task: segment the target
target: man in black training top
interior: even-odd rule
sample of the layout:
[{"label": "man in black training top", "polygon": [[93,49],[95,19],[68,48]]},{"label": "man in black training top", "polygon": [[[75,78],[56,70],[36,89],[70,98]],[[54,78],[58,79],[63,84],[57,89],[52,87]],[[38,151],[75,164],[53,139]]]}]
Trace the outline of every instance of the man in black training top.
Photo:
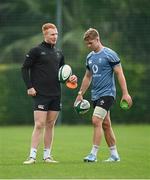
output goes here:
[{"label": "man in black training top", "polygon": [[[64,57],[61,51],[58,50],[55,46],[58,37],[58,33],[57,29],[55,25],[51,23],[47,23],[42,26],[42,30],[44,37],[44,41],[39,45],[31,49],[27,55],[23,64],[22,69],[22,76],[27,88],[27,94],[33,97],[34,105],[34,129],[32,134],[30,154],[28,159],[22,163],[27,164],[32,164],[36,162],[36,158],[37,150],[39,144],[43,129],[44,129],[44,147],[43,158],[44,162],[49,163],[53,163],[57,162],[52,158],[51,153],[53,138],[54,130],[54,126],[58,116],[60,109],[61,90],[60,83],[58,80],[58,73],[59,69],[64,63]],[[77,77],[74,75],[72,75],[69,80],[72,82],[77,82]]]}]

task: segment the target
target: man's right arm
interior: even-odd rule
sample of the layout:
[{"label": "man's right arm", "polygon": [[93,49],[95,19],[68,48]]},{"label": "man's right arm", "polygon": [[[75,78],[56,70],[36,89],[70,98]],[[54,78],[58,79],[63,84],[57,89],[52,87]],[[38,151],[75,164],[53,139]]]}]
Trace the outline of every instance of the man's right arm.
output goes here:
[{"label": "man's right arm", "polygon": [[27,90],[28,95],[34,95],[35,93],[35,91],[32,84],[30,76],[30,71],[34,62],[35,56],[36,56],[35,54],[35,50],[33,49],[32,48],[28,54],[27,54],[24,62],[21,69],[22,73],[22,77],[28,90],[28,92]]},{"label": "man's right arm", "polygon": [[84,75],[80,89],[81,90],[77,93],[83,95],[84,95],[84,94],[90,85],[91,83],[92,76],[89,70],[86,70],[85,75]]},{"label": "man's right arm", "polygon": [[83,95],[84,95],[86,91],[89,87],[91,83],[92,76],[90,71],[87,69],[83,78],[81,86],[76,99],[75,102],[79,101],[83,99]]}]

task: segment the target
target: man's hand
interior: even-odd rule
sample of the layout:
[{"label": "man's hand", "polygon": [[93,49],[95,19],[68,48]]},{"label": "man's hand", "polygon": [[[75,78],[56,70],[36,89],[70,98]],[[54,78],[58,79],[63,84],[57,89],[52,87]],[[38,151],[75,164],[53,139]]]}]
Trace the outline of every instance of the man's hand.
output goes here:
[{"label": "man's hand", "polygon": [[75,105],[78,101],[82,101],[83,100],[82,91],[79,91],[75,101],[74,103],[74,107]]},{"label": "man's hand", "polygon": [[72,75],[69,77],[69,81],[73,83],[77,83],[77,76],[76,75]]},{"label": "man's hand", "polygon": [[125,94],[122,96],[122,100],[128,101],[127,102],[129,106],[130,107],[131,107],[133,102],[132,103],[132,99],[130,95],[129,94]]},{"label": "man's hand", "polygon": [[33,88],[31,88],[27,90],[27,94],[30,96],[36,96],[36,92],[37,93],[35,89]]}]

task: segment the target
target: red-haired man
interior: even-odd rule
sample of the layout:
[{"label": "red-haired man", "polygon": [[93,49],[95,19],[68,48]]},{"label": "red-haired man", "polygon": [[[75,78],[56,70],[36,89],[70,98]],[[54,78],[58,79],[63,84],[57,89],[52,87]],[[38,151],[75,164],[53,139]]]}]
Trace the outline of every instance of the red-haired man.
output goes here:
[{"label": "red-haired man", "polygon": [[[54,126],[59,114],[60,109],[61,91],[60,83],[58,80],[58,73],[59,69],[64,63],[64,56],[62,52],[55,47],[56,41],[57,43],[58,33],[57,29],[55,25],[51,23],[47,23],[42,26],[42,30],[44,37],[44,41],[36,47],[32,48],[26,56],[25,60],[22,67],[22,76],[27,88],[27,94],[33,97],[34,105],[34,129],[32,134],[30,154],[28,159],[23,164],[31,164],[35,163],[38,146],[40,142],[42,131],[44,128],[44,149],[43,156],[44,162],[49,163],[53,163],[57,162],[52,158],[51,154],[52,144],[53,140]],[[70,78],[70,82],[76,82],[77,78],[74,74]]]}]

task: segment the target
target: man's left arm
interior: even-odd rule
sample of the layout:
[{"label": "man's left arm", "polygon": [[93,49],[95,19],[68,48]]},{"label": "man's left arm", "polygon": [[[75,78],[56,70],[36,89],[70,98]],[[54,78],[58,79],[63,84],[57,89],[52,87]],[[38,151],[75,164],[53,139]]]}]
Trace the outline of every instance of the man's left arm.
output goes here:
[{"label": "man's left arm", "polygon": [[123,71],[122,66],[119,64],[114,67],[114,71],[116,75],[122,92],[122,101],[123,99],[127,101],[130,107],[132,106],[132,99],[128,92],[128,90],[126,81]]}]

